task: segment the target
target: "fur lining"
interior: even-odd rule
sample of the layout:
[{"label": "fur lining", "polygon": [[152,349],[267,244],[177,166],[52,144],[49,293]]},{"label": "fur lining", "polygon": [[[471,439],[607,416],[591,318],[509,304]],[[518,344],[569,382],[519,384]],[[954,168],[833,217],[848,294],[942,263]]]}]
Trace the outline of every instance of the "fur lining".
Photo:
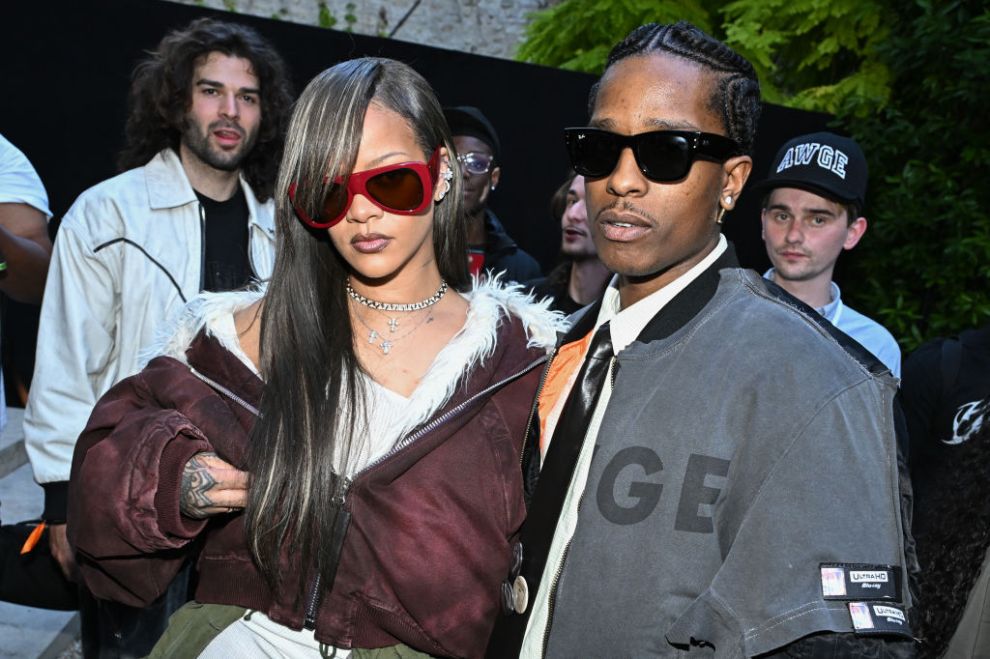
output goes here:
[{"label": "fur lining", "polygon": [[255,366],[242,350],[237,336],[234,330],[232,317],[234,313],[255,303],[264,295],[265,290],[263,285],[249,290],[217,293],[204,292],[191,299],[163,328],[156,341],[141,353],[140,362],[142,366],[157,356],[170,356],[186,364],[185,352],[199,331],[205,328],[208,335],[216,338],[222,346],[234,355],[254,372],[258,372]]},{"label": "fur lining", "polygon": [[543,349],[547,353],[555,344],[558,332],[566,330],[565,317],[561,312],[549,310],[549,300],[535,301],[519,284],[503,284],[498,276],[482,281],[475,279],[473,288],[463,295],[470,305],[465,325],[437,355],[433,363],[410,398],[407,417],[399,437],[430,419],[451,397],[457,389],[463,377],[493,354],[498,330],[503,317],[511,315],[520,318],[527,333],[527,347]]},{"label": "fur lining", "polygon": [[[564,314],[549,309],[548,299],[537,301],[518,284],[503,284],[500,275],[484,280],[474,280],[472,289],[462,294],[470,305],[465,325],[438,355],[436,360],[423,379],[443,377],[444,381],[454,379],[449,374],[468,371],[493,353],[501,315],[515,315],[521,320],[527,333],[528,347],[541,348],[548,352],[555,343],[558,334],[567,328]],[[249,290],[217,293],[204,292],[191,299],[160,331],[156,340],[141,352],[141,367],[156,356],[169,356],[186,363],[185,352],[198,332],[204,328],[228,350],[256,372],[255,367],[242,351],[236,335],[230,331],[230,317],[236,312],[257,302],[266,293],[263,285]],[[452,382],[444,399],[452,395],[457,383]]]}]

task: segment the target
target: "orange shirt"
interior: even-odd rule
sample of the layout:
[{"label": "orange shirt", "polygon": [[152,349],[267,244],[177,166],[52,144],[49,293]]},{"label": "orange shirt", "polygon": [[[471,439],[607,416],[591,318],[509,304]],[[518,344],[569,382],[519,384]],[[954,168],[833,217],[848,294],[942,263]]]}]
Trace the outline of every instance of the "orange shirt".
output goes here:
[{"label": "orange shirt", "polygon": [[541,461],[546,452],[552,433],[555,428],[564,404],[587,353],[595,330],[594,328],[581,339],[567,344],[561,347],[550,366],[538,400],[538,408],[540,423],[540,439]]}]

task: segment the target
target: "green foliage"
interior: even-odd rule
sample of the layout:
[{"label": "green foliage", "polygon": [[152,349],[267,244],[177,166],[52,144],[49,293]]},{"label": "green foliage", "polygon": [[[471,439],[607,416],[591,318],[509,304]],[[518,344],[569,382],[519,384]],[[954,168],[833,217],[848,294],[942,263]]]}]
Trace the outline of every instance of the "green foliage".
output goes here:
[{"label": "green foliage", "polygon": [[650,22],[670,22],[685,19],[706,30],[712,30],[711,6],[719,4],[703,0],[679,0],[662,3],[652,0],[623,0],[608,2],[593,0],[565,0],[551,8],[533,13],[526,31],[526,38],[518,50],[516,59],[570,70],[601,74],[610,48],[636,26]]},{"label": "green foliage", "polygon": [[726,42],[752,62],[759,75],[764,97],[767,101],[799,108],[833,113],[845,105],[853,104],[862,109],[880,107],[889,95],[889,73],[885,64],[875,59],[876,49],[887,37],[894,15],[889,3],[879,0],[735,0],[722,7]]},{"label": "green foliage", "polygon": [[357,17],[355,13],[356,9],[356,5],[352,1],[345,4],[345,11],[344,20],[347,26],[345,31],[352,32],[354,26],[357,21]]},{"label": "green foliage", "polygon": [[687,20],[724,41],[752,61],[759,74],[765,100],[792,107],[836,113],[842,107],[854,105],[865,114],[883,105],[889,93],[889,70],[876,58],[876,47],[886,39],[894,13],[887,0],[681,0],[660,3],[655,0],[565,0],[550,8],[534,13],[516,57],[524,61],[578,71],[601,73],[610,48],[639,24]]},{"label": "green foliage", "polygon": [[337,20],[330,11],[326,3],[321,0],[318,4],[318,16],[317,23],[319,27],[328,28],[328,29],[332,28],[337,24]]},{"label": "green foliage", "polygon": [[863,146],[871,167],[868,215],[871,225],[853,263],[854,301],[875,313],[909,350],[925,339],[980,325],[990,320],[990,188],[984,181],[990,166],[990,135],[982,122],[990,100],[985,67],[990,58],[990,11],[983,2],[933,2],[917,0],[900,6],[900,19],[885,43],[878,46],[878,56],[891,72],[889,102],[878,112],[867,114],[853,103],[840,107],[840,121]]}]

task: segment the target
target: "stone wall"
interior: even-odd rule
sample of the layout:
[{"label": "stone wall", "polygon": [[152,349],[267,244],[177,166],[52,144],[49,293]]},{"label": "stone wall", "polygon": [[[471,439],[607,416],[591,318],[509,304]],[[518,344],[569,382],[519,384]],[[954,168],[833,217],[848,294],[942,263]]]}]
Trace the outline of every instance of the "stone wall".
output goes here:
[{"label": "stone wall", "polygon": [[260,16],[377,36],[385,36],[421,44],[500,58],[512,59],[523,36],[529,13],[555,4],[561,0],[296,0],[295,0],[171,0],[180,3]]}]

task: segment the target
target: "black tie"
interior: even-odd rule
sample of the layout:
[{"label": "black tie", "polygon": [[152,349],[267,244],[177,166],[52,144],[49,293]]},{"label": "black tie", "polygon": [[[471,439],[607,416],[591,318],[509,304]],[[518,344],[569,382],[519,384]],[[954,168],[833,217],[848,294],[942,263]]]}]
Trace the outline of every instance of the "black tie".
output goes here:
[{"label": "black tie", "polygon": [[499,616],[486,655],[491,658],[503,659],[518,656],[532,606],[538,593],[550,547],[582,446],[614,355],[607,321],[596,331],[583,364],[565,404],[549,445],[526,521],[522,527],[520,538],[523,554],[521,573],[530,590],[529,604],[523,613]]}]

